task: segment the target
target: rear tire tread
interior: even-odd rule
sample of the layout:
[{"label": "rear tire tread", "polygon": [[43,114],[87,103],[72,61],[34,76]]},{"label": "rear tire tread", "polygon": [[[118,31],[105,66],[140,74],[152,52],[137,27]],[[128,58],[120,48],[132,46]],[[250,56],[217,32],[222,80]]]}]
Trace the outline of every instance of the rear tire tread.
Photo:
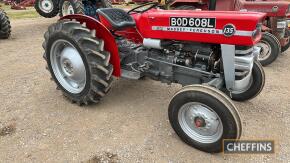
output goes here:
[{"label": "rear tire tread", "polygon": [[[92,103],[98,103],[101,99],[107,93],[111,86],[113,81],[111,72],[113,71],[113,67],[110,63],[107,67],[105,64],[108,57],[109,59],[110,53],[97,48],[100,46],[96,43],[103,42],[103,40],[92,37],[90,30],[84,27],[79,23],[68,23],[65,21],[61,21],[50,26],[48,31],[45,34],[45,40],[43,44],[45,51],[45,61],[49,56],[47,49],[47,44],[51,37],[58,34],[60,32],[68,36],[77,43],[81,50],[82,48],[82,53],[85,57],[84,63],[85,61],[89,67],[90,77],[90,81],[89,87],[85,94],[78,97],[71,94],[66,91],[62,87],[57,81],[53,74],[51,67],[49,69],[56,83],[60,86],[63,91],[64,95],[70,100],[81,105],[85,104],[86,105]],[[82,40],[90,40],[89,43],[92,46],[86,46]],[[80,39],[80,34],[83,38],[85,39]]]},{"label": "rear tire tread", "polygon": [[1,9],[0,10],[0,39],[6,39],[10,37],[11,33],[11,27],[9,19],[5,11]]},{"label": "rear tire tread", "polygon": [[[67,1],[69,1],[72,6],[74,10],[74,14],[79,14],[83,15],[85,14],[84,5],[82,2],[82,0],[60,0],[60,17],[66,16],[64,15],[63,14],[63,7],[62,7],[64,2]],[[71,22],[76,22],[78,21],[74,21],[74,20]],[[79,22],[78,22],[79,24],[81,23]]]}]

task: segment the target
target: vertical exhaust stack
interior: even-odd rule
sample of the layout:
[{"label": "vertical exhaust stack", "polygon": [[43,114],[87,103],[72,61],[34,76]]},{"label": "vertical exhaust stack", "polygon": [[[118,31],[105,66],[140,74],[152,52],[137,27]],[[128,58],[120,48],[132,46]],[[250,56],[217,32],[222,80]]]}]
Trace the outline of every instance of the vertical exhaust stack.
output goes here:
[{"label": "vertical exhaust stack", "polygon": [[209,10],[216,10],[216,0],[209,0]]}]

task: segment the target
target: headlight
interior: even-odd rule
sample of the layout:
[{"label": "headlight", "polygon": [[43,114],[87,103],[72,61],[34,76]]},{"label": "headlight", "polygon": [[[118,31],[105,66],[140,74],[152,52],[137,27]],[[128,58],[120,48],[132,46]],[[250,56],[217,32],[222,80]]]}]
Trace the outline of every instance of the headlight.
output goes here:
[{"label": "headlight", "polygon": [[290,28],[290,19],[288,19],[287,22],[287,27]]},{"label": "headlight", "polygon": [[272,8],[272,12],[276,13],[277,11],[278,13],[279,7],[277,6],[273,6]]},{"label": "headlight", "polygon": [[286,28],[287,24],[287,22],[285,21],[278,21],[277,24],[277,29],[282,29]]}]

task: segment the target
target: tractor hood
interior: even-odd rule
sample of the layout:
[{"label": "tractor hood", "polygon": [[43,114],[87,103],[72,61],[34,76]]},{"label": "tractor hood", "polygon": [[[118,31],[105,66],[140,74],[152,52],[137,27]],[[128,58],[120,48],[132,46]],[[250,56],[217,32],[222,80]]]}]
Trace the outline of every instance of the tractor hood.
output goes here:
[{"label": "tractor hood", "polygon": [[271,0],[273,1],[248,1],[243,3],[243,9],[245,9],[248,11],[262,12],[267,13],[267,16],[277,16],[281,17],[290,16],[290,10],[289,12],[290,2],[282,1],[275,1]]},{"label": "tractor hood", "polygon": [[133,16],[136,22],[137,28],[143,38],[163,39],[198,42],[221,44],[244,45],[252,46],[260,40],[261,36],[259,23],[265,18],[265,13],[247,12],[242,12],[230,11],[226,12],[222,11],[194,11],[174,10],[166,10],[154,9],[142,14],[134,14]]}]

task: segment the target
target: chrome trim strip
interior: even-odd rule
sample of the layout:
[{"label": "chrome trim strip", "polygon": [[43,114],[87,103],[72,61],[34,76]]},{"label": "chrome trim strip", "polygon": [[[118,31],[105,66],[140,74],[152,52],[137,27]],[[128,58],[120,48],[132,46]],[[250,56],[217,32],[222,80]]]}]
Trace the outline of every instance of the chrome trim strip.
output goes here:
[{"label": "chrome trim strip", "polygon": [[[165,31],[180,32],[184,32],[199,33],[216,34],[220,35],[224,35],[222,29],[203,28],[186,27],[182,27],[164,26],[152,26],[152,30],[159,31]],[[251,37],[254,31],[236,30],[234,36],[247,36]]]}]

